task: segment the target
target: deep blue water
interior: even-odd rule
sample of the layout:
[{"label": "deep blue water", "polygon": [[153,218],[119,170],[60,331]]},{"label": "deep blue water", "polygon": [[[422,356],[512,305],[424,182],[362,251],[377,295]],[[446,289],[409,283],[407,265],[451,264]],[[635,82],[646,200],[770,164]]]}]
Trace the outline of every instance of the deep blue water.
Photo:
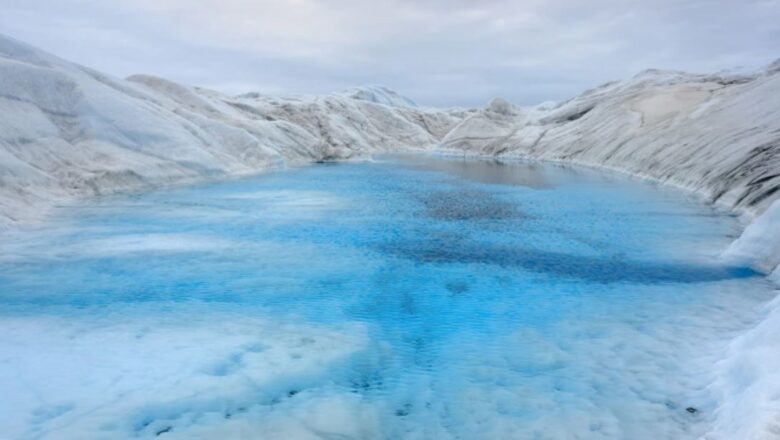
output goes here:
[{"label": "deep blue water", "polygon": [[[285,323],[342,331],[346,322],[354,325],[364,342],[351,353],[291,379],[248,384],[238,397],[213,396],[211,406],[177,397],[177,411],[165,410],[166,396],[135,393],[137,404],[115,432],[152,436],[149,425],[166,435],[189,430],[193,413],[223,412],[228,422],[243,414],[261,429],[288,411],[313,435],[326,438],[694,438],[705,429],[713,404],[706,391],[709,371],[730,337],[756,319],[755,306],[772,296],[761,278],[748,269],[721,265],[716,256],[737,230],[736,220],[680,193],[615,176],[532,164],[434,159],[383,158],[372,163],[324,164],[222,183],[104,199],[64,209],[50,225],[6,240],[8,252],[0,262],[0,305],[4,316],[82,318],[91,314],[116,314],[117,318],[150,314],[223,318],[226,308],[232,317],[259,316]],[[297,412],[318,399],[343,395],[361,409],[347,427],[316,428]],[[208,373],[219,378],[252,366],[241,361],[249,349]],[[5,353],[8,364],[24,365],[23,355]],[[111,362],[110,355],[97,354],[94,362]],[[79,409],[79,394],[66,399]]]}]

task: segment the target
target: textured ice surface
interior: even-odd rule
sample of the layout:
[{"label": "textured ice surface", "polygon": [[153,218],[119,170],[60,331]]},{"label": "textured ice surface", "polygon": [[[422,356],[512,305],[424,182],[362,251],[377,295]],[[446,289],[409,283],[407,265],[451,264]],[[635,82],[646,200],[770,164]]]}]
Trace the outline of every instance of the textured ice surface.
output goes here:
[{"label": "textured ice surface", "polygon": [[397,107],[416,107],[416,104],[410,99],[399,94],[398,93],[383,86],[366,86],[345,91],[343,94],[351,98]]},{"label": "textured ice surface", "polygon": [[738,239],[733,242],[724,254],[727,259],[735,262],[748,263],[767,273],[771,272],[776,268],[780,269],[780,232],[780,201],[776,201],[759,217],[748,226]]},{"label": "textured ice surface", "polygon": [[780,390],[780,371],[777,367],[780,362],[780,354],[777,349],[780,344],[780,297],[776,297],[762,311],[765,317],[756,327],[738,337],[730,343],[727,357],[717,363],[716,370],[716,377],[711,389],[722,404],[716,411],[717,416],[712,431],[706,439],[754,439],[767,440],[777,438],[780,433],[780,402],[777,395]]},{"label": "textured ice surface", "polygon": [[0,227],[39,219],[46,207],[85,196],[140,190],[186,182],[210,180],[251,173],[297,163],[328,159],[342,159],[365,153],[432,146],[461,118],[460,111],[437,111],[414,108],[412,102],[391,91],[377,87],[352,90],[348,93],[320,96],[280,98],[251,93],[236,98],[146,75],[135,75],[124,81],[63,60],[0,34],[0,143]]},{"label": "textured ice surface", "polygon": [[[705,433],[751,433],[748,421],[767,422],[772,412],[754,413],[740,399],[753,399],[739,386],[758,376],[722,360],[752,341],[728,342],[764,317],[760,307],[775,294],[768,282],[748,269],[724,265],[718,254],[740,229],[734,218],[711,210],[680,194],[611,176],[535,165],[441,160],[411,161],[390,159],[358,164],[327,164],[213,185],[156,192],[134,197],[109,197],[77,207],[59,208],[57,220],[44,227],[4,234],[0,274],[0,427],[11,438],[321,438],[569,438],[694,439]],[[735,415],[737,422],[716,415]]]}]

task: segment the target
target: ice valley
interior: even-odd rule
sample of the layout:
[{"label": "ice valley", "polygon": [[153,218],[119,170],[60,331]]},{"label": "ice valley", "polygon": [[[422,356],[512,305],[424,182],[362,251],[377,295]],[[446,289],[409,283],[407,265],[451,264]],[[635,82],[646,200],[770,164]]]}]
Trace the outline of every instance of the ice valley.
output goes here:
[{"label": "ice valley", "polygon": [[[780,428],[780,299],[769,282],[780,280],[780,60],[752,73],[697,74],[652,70],[589,90],[567,101],[522,108],[496,98],[483,108],[427,109],[384,87],[364,87],[322,96],[272,96],[255,92],[232,96],[147,75],[120,79],[67,61],[0,34],[0,277],[3,386],[0,407],[4,432],[31,438],[156,436],[208,438],[227,433],[291,438],[499,436],[507,432],[565,438],[571,431],[597,438],[660,436],[731,440],[776,438]],[[534,160],[537,168],[455,164],[439,160],[404,163],[297,166],[322,161],[362,160],[378,153],[428,153]],[[572,164],[636,176],[697,195],[696,203],[666,189],[657,192],[622,179],[594,185],[586,171],[568,175],[540,163]],[[231,181],[265,171],[290,169],[289,173]],[[223,181],[216,185],[174,190],[184,185]]]}]

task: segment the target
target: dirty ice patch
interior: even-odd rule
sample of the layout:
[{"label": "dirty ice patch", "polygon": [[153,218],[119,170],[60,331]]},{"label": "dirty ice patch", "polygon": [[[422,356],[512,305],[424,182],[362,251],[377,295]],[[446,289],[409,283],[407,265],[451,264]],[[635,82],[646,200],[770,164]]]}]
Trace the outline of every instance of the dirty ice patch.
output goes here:
[{"label": "dirty ice patch", "polygon": [[8,438],[124,438],[179,431],[194,423],[205,430],[204,421],[214,419],[224,423],[233,414],[266,411],[275,404],[318,384],[330,369],[361,349],[366,342],[362,325],[348,324],[327,328],[292,323],[287,320],[263,316],[261,312],[247,314],[228,309],[216,310],[211,305],[207,310],[195,306],[171,312],[154,312],[146,308],[75,313],[72,317],[50,316],[0,316],[0,394],[14,398],[0,400],[0,425]]}]

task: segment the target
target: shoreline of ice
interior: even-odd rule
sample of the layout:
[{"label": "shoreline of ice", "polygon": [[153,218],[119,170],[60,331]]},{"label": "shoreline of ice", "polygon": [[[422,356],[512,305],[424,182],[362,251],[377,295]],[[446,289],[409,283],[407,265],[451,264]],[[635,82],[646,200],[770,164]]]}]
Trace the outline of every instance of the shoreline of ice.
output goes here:
[{"label": "shoreline of ice", "polygon": [[[228,178],[285,166],[400,151],[445,151],[500,157],[516,157],[610,169],[683,188],[723,207],[755,219],[724,255],[752,266],[780,281],[780,61],[750,75],[715,74],[704,75],[648,70],[628,80],[606,84],[563,103],[521,108],[496,98],[484,109],[425,109],[384,88],[365,88],[334,95],[281,98],[252,93],[234,97],[141,74],[123,81],[66,61],[0,34],[0,188],[0,229],[40,221],[53,203],[66,203],[88,197]],[[765,438],[780,430],[780,419],[762,416],[745,424],[744,416],[765,413],[767,407],[780,414],[780,405],[773,396],[780,391],[780,378],[761,366],[779,364],[771,349],[780,342],[780,302],[768,304],[764,322],[732,342],[728,357],[718,365],[713,387],[724,396],[711,439],[737,433],[744,438]],[[739,430],[727,422],[740,419]]]},{"label": "shoreline of ice", "polygon": [[[42,219],[48,206],[91,196],[229,178],[292,165],[401,151],[437,151],[500,157],[516,157],[608,169],[674,186],[699,194],[708,201],[750,218],[763,214],[780,195],[780,61],[754,74],[693,74],[671,71],[647,70],[628,80],[605,84],[560,104],[548,103],[533,107],[518,107],[497,98],[481,109],[429,109],[418,107],[412,101],[384,87],[366,87],[324,96],[275,97],[256,93],[230,97],[211,90],[186,86],[148,75],[135,75],[124,81],[69,62],[8,37],[0,36],[0,159],[0,228]],[[780,258],[780,249],[753,265],[770,274]],[[748,254],[750,249],[732,249],[735,253]]]}]

